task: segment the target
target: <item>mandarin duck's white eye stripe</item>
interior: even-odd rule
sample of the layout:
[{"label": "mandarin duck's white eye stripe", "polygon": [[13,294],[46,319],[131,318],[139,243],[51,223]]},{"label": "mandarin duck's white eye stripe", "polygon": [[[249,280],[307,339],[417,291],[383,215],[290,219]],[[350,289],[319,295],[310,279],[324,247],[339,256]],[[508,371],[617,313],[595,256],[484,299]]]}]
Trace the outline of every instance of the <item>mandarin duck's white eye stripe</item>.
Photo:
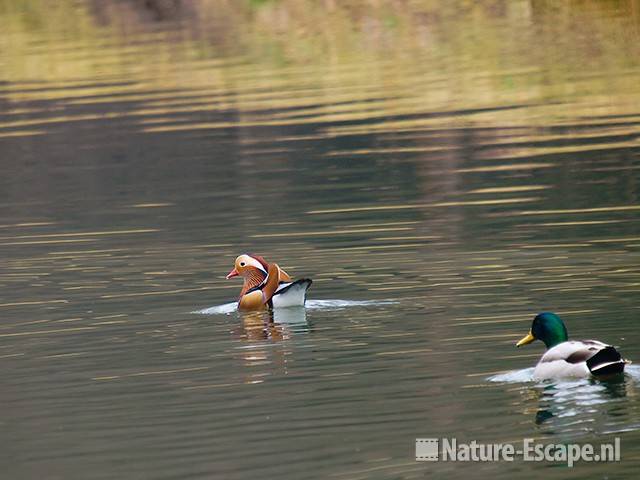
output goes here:
[{"label": "mandarin duck's white eye stripe", "polygon": [[246,254],[242,254],[238,259],[240,266],[244,267],[245,266],[250,266],[254,267],[258,269],[266,274],[268,272],[267,271],[261,263],[257,260]]}]

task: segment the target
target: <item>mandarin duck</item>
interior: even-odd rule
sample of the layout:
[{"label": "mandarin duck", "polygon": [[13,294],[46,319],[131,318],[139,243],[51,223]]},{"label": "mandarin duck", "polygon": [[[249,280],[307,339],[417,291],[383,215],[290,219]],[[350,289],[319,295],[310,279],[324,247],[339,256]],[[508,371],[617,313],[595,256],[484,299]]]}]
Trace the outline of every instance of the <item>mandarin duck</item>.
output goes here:
[{"label": "mandarin duck", "polygon": [[545,343],[547,350],[536,365],[533,376],[537,380],[551,379],[565,377],[573,377],[606,376],[622,373],[626,364],[630,362],[622,358],[619,352],[612,346],[596,340],[584,340],[580,341],[568,340],[568,335],[566,327],[563,322],[556,314],[549,312],[544,312],[537,315],[534,319],[529,333],[516,344],[517,347],[528,344],[536,340],[540,340]]},{"label": "mandarin duck", "polygon": [[257,255],[243,254],[236,258],[234,267],[225,278],[229,279],[238,276],[243,277],[244,283],[238,301],[238,310],[259,310],[267,308],[276,308],[298,306],[304,306],[306,299],[306,292],[312,283],[312,279],[301,279],[293,281],[290,276],[275,263],[270,264],[262,257]]}]

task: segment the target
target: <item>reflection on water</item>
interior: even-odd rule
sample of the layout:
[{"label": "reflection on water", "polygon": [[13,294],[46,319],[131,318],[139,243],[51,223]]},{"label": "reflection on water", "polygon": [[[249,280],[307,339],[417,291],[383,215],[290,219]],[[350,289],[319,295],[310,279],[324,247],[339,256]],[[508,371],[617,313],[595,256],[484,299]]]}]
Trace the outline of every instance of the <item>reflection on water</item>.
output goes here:
[{"label": "reflection on water", "polygon": [[276,341],[279,340],[289,339],[293,333],[304,333],[308,332],[310,328],[306,319],[306,310],[302,307],[290,307],[292,308],[278,309],[271,311],[249,312],[243,312],[238,314],[242,327],[242,337],[250,340],[269,339]]},{"label": "reflection on water", "polygon": [[[0,0],[0,219],[0,358],[4,366],[0,397],[5,413],[0,448],[5,474],[13,478],[183,478],[189,476],[236,478],[423,478],[427,469],[453,478],[509,476],[566,478],[573,474],[539,465],[415,464],[413,438],[443,436],[497,443],[535,436],[607,441],[614,432],[622,436],[623,462],[589,465],[589,476],[634,478],[640,439],[635,377],[618,384],[579,382],[566,388],[486,381],[489,376],[534,366],[542,351],[521,352],[512,346],[538,310],[558,311],[576,338],[596,338],[617,345],[627,358],[640,360],[637,295],[640,287],[639,171],[640,83],[640,8],[637,0],[567,2],[521,1],[439,2],[303,1],[186,1]],[[264,254],[295,276],[315,279],[308,308],[245,316],[234,309],[238,286],[223,280],[229,264],[243,250]]]},{"label": "reflection on water", "polygon": [[640,429],[640,412],[635,404],[637,395],[637,384],[640,379],[640,367],[630,366],[625,374],[604,380],[594,379],[576,379],[540,382],[534,382],[532,376],[533,368],[491,376],[489,381],[522,385],[510,391],[518,396],[513,405],[514,409],[530,417],[532,422],[539,426],[538,434],[558,436],[564,439],[579,438],[589,434],[604,435]]},{"label": "reflection on water", "polygon": [[[539,406],[535,416],[536,423],[545,427],[549,432],[554,433],[561,431],[565,435],[572,433],[579,436],[586,432],[597,433],[606,433],[615,427],[615,415],[611,414],[619,409],[616,400],[626,397],[628,387],[623,376],[616,381],[599,382],[584,380],[568,382],[558,385],[548,385],[538,391],[538,398]],[[602,420],[607,417],[613,417],[614,422]],[[623,423],[622,428],[626,429],[627,425]],[[596,422],[604,424],[599,426]],[[604,407],[604,411],[598,410]]]}]

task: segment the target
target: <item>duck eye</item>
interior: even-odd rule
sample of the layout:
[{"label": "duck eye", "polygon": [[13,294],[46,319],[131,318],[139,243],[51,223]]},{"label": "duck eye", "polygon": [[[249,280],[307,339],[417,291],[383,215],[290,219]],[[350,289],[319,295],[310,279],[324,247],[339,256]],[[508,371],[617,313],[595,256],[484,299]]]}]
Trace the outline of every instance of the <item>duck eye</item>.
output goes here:
[{"label": "duck eye", "polygon": [[242,267],[246,266],[245,265],[245,262],[241,262],[240,265]]}]

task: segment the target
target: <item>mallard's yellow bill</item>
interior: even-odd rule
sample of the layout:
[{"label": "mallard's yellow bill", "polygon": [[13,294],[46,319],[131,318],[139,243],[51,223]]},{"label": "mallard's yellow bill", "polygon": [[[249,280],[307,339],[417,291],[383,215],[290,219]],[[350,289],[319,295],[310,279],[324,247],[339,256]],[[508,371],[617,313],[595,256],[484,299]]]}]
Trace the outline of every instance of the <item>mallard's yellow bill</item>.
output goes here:
[{"label": "mallard's yellow bill", "polygon": [[517,342],[516,346],[519,347],[523,345],[526,345],[534,341],[535,339],[530,330],[530,332],[528,334],[519,341]]}]

